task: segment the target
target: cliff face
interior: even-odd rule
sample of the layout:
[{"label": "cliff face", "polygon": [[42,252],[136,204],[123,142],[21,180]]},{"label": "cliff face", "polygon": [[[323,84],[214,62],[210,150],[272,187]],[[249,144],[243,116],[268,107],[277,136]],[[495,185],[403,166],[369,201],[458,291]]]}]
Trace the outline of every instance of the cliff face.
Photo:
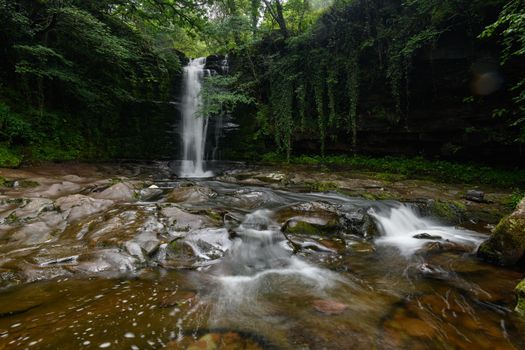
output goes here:
[{"label": "cliff face", "polygon": [[[454,41],[445,39],[440,42],[440,46],[419,55],[414,61],[406,88],[407,94],[404,108],[398,122],[384,106],[386,101],[373,88],[362,97],[361,111],[358,122],[358,151],[377,154],[399,154],[437,156],[447,158],[499,162],[523,160],[523,155],[519,145],[512,142],[518,135],[518,129],[509,127],[510,122],[504,115],[497,117],[495,112],[512,104],[511,95],[508,89],[517,72],[525,68],[517,62],[504,69],[498,65],[498,52],[493,48],[478,48],[468,51],[466,42],[461,46]],[[388,91],[382,91],[384,97]]]},{"label": "cliff face", "polygon": [[[399,100],[394,97],[389,68],[392,57],[409,46],[411,40],[423,32],[410,33],[402,40],[407,40],[397,52],[396,45],[385,49],[389,42],[383,36],[388,35],[383,26],[400,5],[396,2],[374,10],[367,9],[357,2],[355,6],[323,16],[308,40],[297,39],[285,41],[281,38],[270,36],[261,41],[249,57],[231,57],[231,70],[242,74],[248,80],[255,78],[258,107],[250,110],[243,109],[234,115],[244,132],[231,136],[230,147],[234,154],[250,143],[257,153],[275,150],[274,136],[278,126],[286,122],[276,120],[284,111],[271,111],[276,108],[274,96],[282,94],[281,80],[294,80],[289,89],[294,91],[292,113],[292,152],[296,154],[319,154],[321,147],[321,132],[318,127],[319,107],[315,90],[320,76],[325,89],[322,94],[325,123],[330,113],[330,103],[335,102],[335,109],[341,121],[326,127],[325,149],[327,153],[360,153],[376,155],[418,155],[448,159],[481,161],[486,163],[519,164],[525,160],[521,147],[516,141],[520,132],[519,128],[512,126],[513,92],[509,89],[517,83],[525,70],[525,62],[516,61],[500,66],[501,48],[495,39],[478,39],[478,34],[498,17],[499,6],[487,4],[480,7],[475,25],[464,19],[448,18],[436,26],[441,33],[413,50],[408,60],[400,65],[397,72],[403,76],[397,89]],[[355,39],[360,47],[358,62],[359,86],[356,123],[357,139],[354,146],[349,126],[350,100],[348,67],[355,45],[348,43]],[[306,90],[306,127],[301,126],[300,105],[297,91],[302,88]],[[247,141],[264,126],[271,129],[258,144]],[[254,120],[261,107],[268,109],[267,125]],[[358,31],[367,26],[371,29],[364,33]],[[330,79],[336,81],[330,93]],[[390,10],[388,19],[382,14]],[[395,27],[394,32],[406,29]],[[281,66],[292,70],[276,68]],[[372,14],[365,19],[367,12]]]},{"label": "cliff face", "polygon": [[[361,90],[357,126],[357,152],[378,155],[436,156],[449,159],[473,160],[491,163],[523,162],[525,155],[519,144],[511,142],[518,137],[519,130],[508,125],[512,123],[503,115],[498,116],[497,111],[513,105],[510,89],[516,76],[525,69],[523,62],[513,62],[505,67],[500,67],[497,47],[492,46],[472,48],[468,41],[459,42],[450,36],[440,41],[438,47],[421,52],[412,62],[408,81],[403,88],[404,98],[400,113],[395,112],[388,81],[364,80]],[[320,149],[317,135],[297,134],[293,149],[298,153],[315,153]],[[350,136],[332,129],[337,135],[337,141],[328,140],[326,147],[327,152],[353,152]]]}]

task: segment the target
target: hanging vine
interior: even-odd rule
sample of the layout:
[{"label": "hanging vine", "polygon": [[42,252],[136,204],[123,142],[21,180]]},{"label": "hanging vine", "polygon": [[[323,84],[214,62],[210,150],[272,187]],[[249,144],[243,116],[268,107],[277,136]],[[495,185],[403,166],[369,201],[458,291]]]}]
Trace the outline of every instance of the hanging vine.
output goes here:
[{"label": "hanging vine", "polygon": [[348,62],[348,70],[347,72],[348,76],[347,80],[348,84],[349,110],[348,115],[349,119],[347,128],[348,132],[351,132],[352,138],[352,146],[355,148],[357,145],[357,123],[359,95],[359,79],[360,71],[357,54],[358,53],[354,53],[350,58]]},{"label": "hanging vine", "polygon": [[304,133],[306,126],[306,110],[307,106],[306,95],[306,85],[304,81],[304,77],[301,78],[303,79],[299,79],[299,83],[295,91],[296,99],[297,99],[298,111],[300,119],[300,131]]},{"label": "hanging vine", "polygon": [[288,62],[284,61],[274,67],[271,72],[271,92],[270,96],[272,117],[274,124],[274,129],[275,141],[280,152],[285,152],[289,161],[292,148],[292,139],[294,132],[293,112],[294,90],[294,75],[282,77],[281,73],[281,69],[287,66]]},{"label": "hanging vine", "polygon": [[319,138],[321,147],[321,155],[324,155],[325,149],[326,130],[325,109],[324,101],[325,89],[325,83],[324,78],[325,68],[323,64],[319,64],[314,74],[312,83],[314,94],[315,103],[317,114],[317,122],[319,134]]},{"label": "hanging vine", "polygon": [[327,86],[328,104],[329,112],[328,125],[331,127],[338,127],[338,118],[336,110],[336,98],[335,93],[337,86],[338,81],[337,76],[337,63],[327,67],[327,77],[326,82]]}]

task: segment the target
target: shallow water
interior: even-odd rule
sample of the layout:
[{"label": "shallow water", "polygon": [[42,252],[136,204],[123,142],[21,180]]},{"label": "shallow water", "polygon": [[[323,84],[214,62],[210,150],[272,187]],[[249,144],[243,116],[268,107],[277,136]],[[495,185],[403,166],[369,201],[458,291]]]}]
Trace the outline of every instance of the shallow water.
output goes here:
[{"label": "shallow water", "polygon": [[[148,264],[116,274],[79,273],[25,284],[9,285],[0,291],[0,349],[164,349],[190,348],[207,333],[222,336],[223,348],[326,349],[525,349],[525,323],[512,312],[514,304],[513,288],[523,275],[518,271],[498,268],[478,261],[472,253],[487,235],[458,227],[445,226],[436,218],[423,218],[414,206],[388,201],[368,201],[332,193],[297,193],[263,187],[242,186],[213,181],[200,181],[198,185],[210,188],[217,194],[206,201],[180,204],[178,209],[196,212],[212,209],[226,213],[231,220],[213,227],[190,228],[178,240],[177,258],[170,264]],[[293,205],[303,205],[291,216],[317,223],[326,219],[306,204],[314,201],[329,203],[342,212],[366,211],[374,218],[381,235],[374,239],[367,239],[348,233],[308,235],[282,233],[282,219]],[[93,249],[82,241],[88,238],[109,245],[111,233],[99,231],[112,219],[121,218],[130,238],[137,234],[138,227],[133,221],[150,220],[149,228],[162,224],[153,208],[164,203],[162,198],[158,203],[121,204],[105,213],[105,218],[90,224],[90,231],[80,238],[72,227],[55,245],[79,244],[72,251]],[[15,250],[47,250],[51,243],[36,245],[4,245],[1,250],[10,257],[17,256]],[[160,189],[179,186],[177,181],[158,181]],[[412,236],[423,233],[440,238],[417,239]],[[428,245],[439,240],[446,248],[434,249]]]}]

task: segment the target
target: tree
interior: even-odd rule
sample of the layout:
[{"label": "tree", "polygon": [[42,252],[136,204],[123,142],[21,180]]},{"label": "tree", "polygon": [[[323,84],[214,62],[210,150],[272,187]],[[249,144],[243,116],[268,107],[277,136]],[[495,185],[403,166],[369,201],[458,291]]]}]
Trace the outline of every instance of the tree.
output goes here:
[{"label": "tree", "polygon": [[283,6],[283,1],[279,0],[263,0],[267,11],[273,19],[278,25],[281,33],[286,39],[289,35],[289,33],[284,15]]}]

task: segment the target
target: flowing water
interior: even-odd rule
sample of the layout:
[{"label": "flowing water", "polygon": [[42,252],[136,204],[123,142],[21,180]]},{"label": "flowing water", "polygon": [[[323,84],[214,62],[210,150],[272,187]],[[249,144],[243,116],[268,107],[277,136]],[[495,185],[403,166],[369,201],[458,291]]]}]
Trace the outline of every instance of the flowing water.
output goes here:
[{"label": "flowing water", "polygon": [[202,87],[202,81],[206,73],[205,66],[206,62],[206,58],[197,58],[190,61],[188,65],[184,68],[184,74],[183,79],[184,85],[182,99],[182,147],[183,151],[182,158],[182,164],[180,174],[181,177],[190,178],[201,178],[214,176],[212,172],[204,170],[204,161],[206,146],[206,137],[208,125],[208,117],[199,114],[202,106],[202,99],[201,95]]},{"label": "flowing water", "polygon": [[[136,241],[135,235],[155,232],[167,238],[149,258],[110,276],[93,268],[88,271],[25,283],[8,284],[0,293],[0,349],[203,349],[521,349],[525,348],[525,323],[512,312],[514,301],[512,290],[521,277],[519,272],[495,267],[478,261],[472,253],[487,235],[458,227],[446,226],[437,218],[425,217],[416,205],[387,201],[372,201],[331,193],[305,193],[211,181],[186,182],[158,180],[156,184],[165,194],[153,202],[123,203],[100,218],[90,218],[86,225],[74,224],[65,234],[76,238],[63,244],[87,246],[105,251],[111,247],[111,238],[101,243],[103,224],[116,236],[122,231],[126,238]],[[34,245],[28,244],[2,249],[3,263],[0,271],[6,280],[9,276],[9,267],[18,264],[27,271],[33,263],[31,249],[49,253],[61,244],[61,240]],[[54,255],[54,263],[38,267],[73,270],[83,263],[82,248],[75,248],[79,257],[73,262]],[[173,190],[192,192],[175,207],[168,203],[166,194]],[[365,234],[367,221],[378,229],[372,237]],[[179,213],[177,220],[167,219],[169,211]],[[207,221],[205,225],[193,225],[198,220]],[[213,223],[204,216],[219,217]],[[23,250],[23,259],[16,260]],[[85,232],[81,239],[77,232]]]}]

